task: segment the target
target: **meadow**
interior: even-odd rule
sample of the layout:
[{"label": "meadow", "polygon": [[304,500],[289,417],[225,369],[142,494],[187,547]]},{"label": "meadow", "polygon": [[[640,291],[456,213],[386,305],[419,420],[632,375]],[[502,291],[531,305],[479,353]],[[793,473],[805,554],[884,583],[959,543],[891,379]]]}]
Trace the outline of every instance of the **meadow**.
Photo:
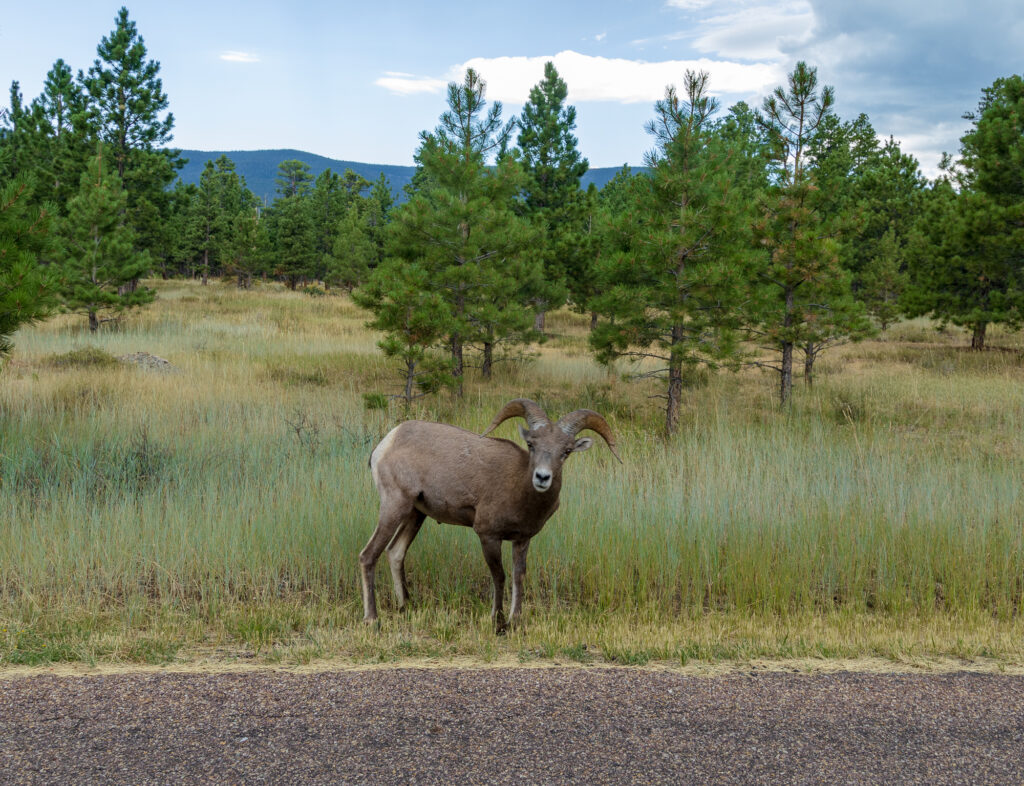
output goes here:
[{"label": "meadow", "polygon": [[[836,349],[819,360],[813,389],[798,384],[792,409],[778,410],[774,377],[756,369],[693,375],[686,391],[681,434],[665,441],[656,389],[595,364],[586,348],[588,318],[563,310],[549,316],[550,339],[529,358],[499,365],[488,384],[471,369],[463,401],[444,393],[421,401],[409,415],[482,431],[503,402],[520,395],[538,400],[553,418],[580,406],[599,410],[615,430],[625,464],[619,465],[601,443],[566,463],[561,509],[531,545],[523,625],[505,637],[494,637],[489,618],[490,579],[473,532],[428,521],[406,560],[415,608],[396,613],[387,568],[378,569],[381,629],[362,626],[357,556],[375,525],[377,499],[366,463],[374,443],[406,414],[399,403],[368,409],[363,394],[396,392],[401,380],[364,326],[367,316],[343,296],[314,297],[271,284],[244,292],[219,282],[155,281],[157,302],[90,336],[83,316],[64,315],[17,333],[15,354],[0,375],[0,667],[65,661],[169,663],[202,659],[297,663],[334,659],[363,664],[404,658],[681,664],[723,660],[881,658],[896,664],[945,659],[1007,667],[1024,665],[1024,496],[1020,481],[1024,467],[1024,343],[1018,334],[994,332],[991,352],[969,352],[963,332],[916,321],[895,326],[877,339]],[[164,373],[117,362],[115,356],[141,351],[168,358],[174,369]],[[496,435],[514,437],[514,421]]]}]

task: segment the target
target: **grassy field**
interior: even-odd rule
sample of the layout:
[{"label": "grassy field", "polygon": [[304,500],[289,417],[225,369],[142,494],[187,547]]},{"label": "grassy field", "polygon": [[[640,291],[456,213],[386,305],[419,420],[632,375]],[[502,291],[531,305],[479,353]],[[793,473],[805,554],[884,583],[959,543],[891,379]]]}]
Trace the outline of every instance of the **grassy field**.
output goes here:
[{"label": "grassy field", "polygon": [[[687,391],[682,434],[667,443],[658,435],[663,416],[649,386],[626,382],[593,362],[586,349],[586,319],[565,311],[550,315],[551,339],[532,360],[502,365],[489,385],[470,375],[463,403],[438,395],[412,414],[481,431],[505,400],[522,395],[541,401],[553,417],[586,405],[608,417],[626,463],[619,466],[601,444],[567,464],[561,510],[531,545],[524,626],[503,639],[492,635],[489,619],[489,577],[473,532],[429,523],[406,561],[416,608],[394,613],[387,569],[378,570],[382,625],[379,632],[362,627],[356,557],[376,522],[376,495],[365,463],[374,443],[405,414],[364,408],[363,393],[394,391],[399,381],[363,325],[367,317],[343,297],[312,297],[270,285],[247,293],[219,283],[156,282],[157,302],[92,338],[82,317],[62,316],[18,334],[15,355],[0,376],[0,667],[61,661],[161,663],[207,656],[301,663],[340,657],[361,663],[410,657],[635,663],[872,656],[899,662],[946,658],[1024,665],[1024,444],[1024,356],[1019,335],[995,333],[990,342],[1004,349],[971,354],[960,332],[939,333],[921,321],[894,327],[880,340],[840,348],[822,358],[814,389],[797,388],[792,412],[777,410],[774,378],[752,369],[697,378]],[[110,360],[140,350],[169,359],[175,371],[161,374]]]}]

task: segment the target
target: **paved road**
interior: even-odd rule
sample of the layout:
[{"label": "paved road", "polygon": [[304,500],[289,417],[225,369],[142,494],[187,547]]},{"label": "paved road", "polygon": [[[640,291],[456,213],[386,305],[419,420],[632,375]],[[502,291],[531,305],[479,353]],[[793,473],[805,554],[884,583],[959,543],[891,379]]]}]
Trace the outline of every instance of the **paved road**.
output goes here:
[{"label": "paved road", "polygon": [[967,674],[917,675],[759,673],[710,678],[622,669],[396,669],[308,674],[265,672],[206,674],[154,673],[80,677],[42,676],[0,680],[0,783],[587,783],[971,783],[1024,783],[1024,677]]}]

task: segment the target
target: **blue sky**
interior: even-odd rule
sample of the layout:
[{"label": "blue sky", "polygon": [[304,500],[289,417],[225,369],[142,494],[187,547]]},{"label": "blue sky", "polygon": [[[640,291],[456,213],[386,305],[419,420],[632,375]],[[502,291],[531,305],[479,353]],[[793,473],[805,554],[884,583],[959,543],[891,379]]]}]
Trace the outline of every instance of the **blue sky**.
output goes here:
[{"label": "blue sky", "polygon": [[[580,147],[593,166],[639,165],[652,142],[642,129],[667,83],[679,83],[686,68],[703,68],[711,73],[711,88],[726,107],[742,98],[755,107],[801,58],[818,67],[820,80],[836,88],[838,114],[847,119],[865,111],[881,137],[896,136],[933,176],[942,150],[954,152],[967,123],[960,116],[976,106],[982,88],[998,77],[1021,72],[1024,47],[1024,9],[1018,0],[639,0],[506,3],[378,0],[374,2],[129,2],[128,6],[153,59],[157,59],[175,118],[175,145],[205,150],[295,148],[336,158],[388,164],[411,164],[419,130],[433,128],[445,107],[444,86],[472,64],[488,83],[488,98],[504,103],[506,118],[516,113],[551,58],[570,87],[570,102],[577,106]],[[6,87],[17,78],[27,101],[36,96],[53,61],[62,56],[76,71],[92,64],[98,40],[112,29],[119,4],[86,0],[51,2],[10,3],[0,19],[0,105],[7,105]]]}]

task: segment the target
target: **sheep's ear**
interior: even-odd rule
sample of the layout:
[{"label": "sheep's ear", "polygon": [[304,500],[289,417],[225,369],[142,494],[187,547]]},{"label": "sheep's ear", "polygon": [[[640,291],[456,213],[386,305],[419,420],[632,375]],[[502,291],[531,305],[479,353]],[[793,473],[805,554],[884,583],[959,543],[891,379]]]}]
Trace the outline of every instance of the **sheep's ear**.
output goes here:
[{"label": "sheep's ear", "polygon": [[575,443],[573,449],[574,452],[588,450],[593,444],[593,440],[589,438],[579,438]]},{"label": "sheep's ear", "polygon": [[524,442],[527,441],[528,431],[521,423],[517,425],[519,432]]}]

